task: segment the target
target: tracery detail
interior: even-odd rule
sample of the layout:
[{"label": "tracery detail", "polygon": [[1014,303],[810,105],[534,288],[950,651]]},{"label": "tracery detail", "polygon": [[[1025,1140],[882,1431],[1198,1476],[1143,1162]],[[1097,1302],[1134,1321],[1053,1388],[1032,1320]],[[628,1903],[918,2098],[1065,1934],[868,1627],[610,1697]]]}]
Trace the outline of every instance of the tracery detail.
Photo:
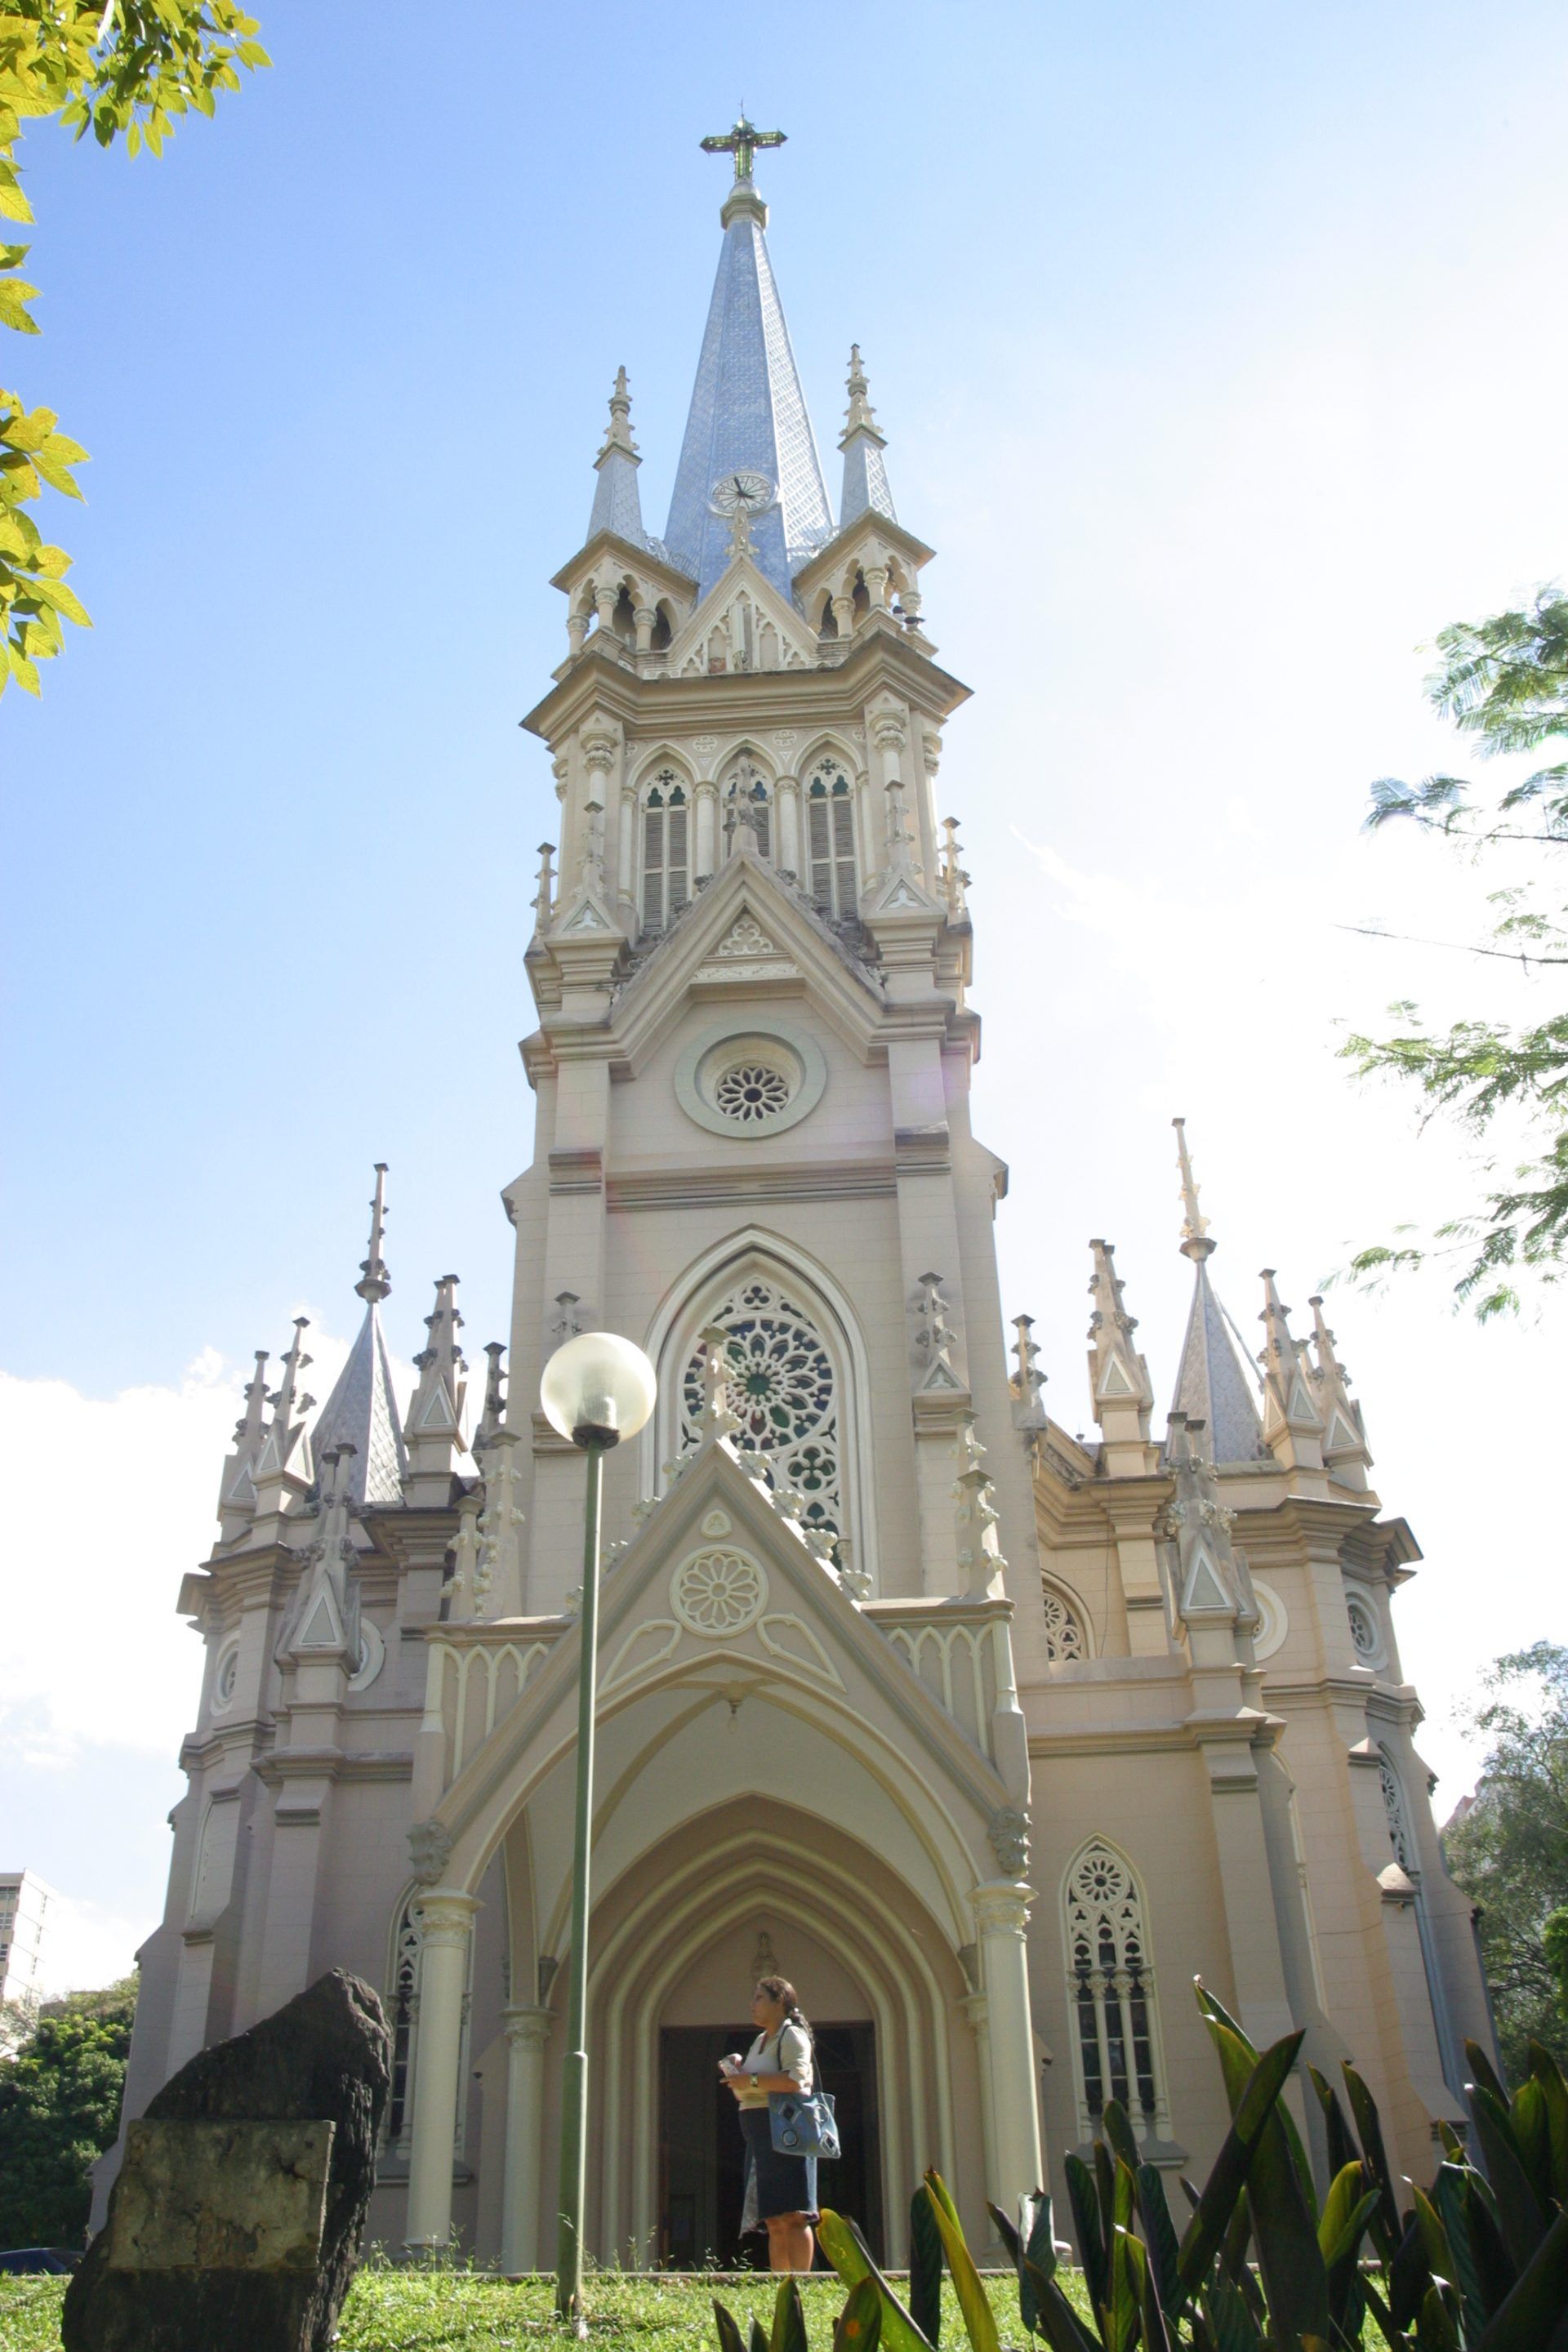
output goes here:
[{"label": "tracery detail", "polygon": [[1140,1891],[1130,1867],[1113,1849],[1098,1838],[1086,1848],[1070,1869],[1064,1892],[1068,1988],[1075,2021],[1080,2074],[1080,2126],[1088,2137],[1097,2130],[1109,2099],[1121,2100],[1142,2137],[1157,2137],[1163,2103],[1158,2072],[1153,1984]]},{"label": "tracery detail", "polygon": [[[802,1525],[835,1538],[844,1530],[839,1383],[832,1358],[809,1316],[782,1287],[759,1277],[746,1281],[705,1320],[725,1333],[725,1394],[728,1410],[740,1421],[734,1443],[762,1455],[768,1486],[794,1487],[803,1498]],[[700,1342],[688,1365],[681,1385],[681,1451],[691,1451],[699,1442],[703,1414],[706,1342]]]},{"label": "tracery detail", "polygon": [[1384,1753],[1380,1758],[1380,1781],[1391,1845],[1397,1864],[1408,1872],[1415,1866],[1413,1847],[1409,1833],[1403,1793],[1398,1778],[1392,1764]]},{"label": "tracery detail", "polygon": [[1082,1626],[1076,1613],[1063,1597],[1047,1583],[1042,1589],[1047,1657],[1053,1662],[1083,1659],[1089,1654]]},{"label": "tracery detail", "polygon": [[671,1584],[671,1604],[678,1617],[690,1631],[710,1638],[728,1638],[746,1630],[761,1614],[767,1601],[767,1584],[763,1570],[751,1556],[728,1547],[716,1546],[694,1554],[677,1570]]},{"label": "tracery detail", "polygon": [[740,1124],[753,1124],[766,1119],[787,1108],[793,1093],[784,1073],[760,1061],[747,1060],[731,1066],[720,1076],[713,1088],[713,1098],[718,1110]]}]

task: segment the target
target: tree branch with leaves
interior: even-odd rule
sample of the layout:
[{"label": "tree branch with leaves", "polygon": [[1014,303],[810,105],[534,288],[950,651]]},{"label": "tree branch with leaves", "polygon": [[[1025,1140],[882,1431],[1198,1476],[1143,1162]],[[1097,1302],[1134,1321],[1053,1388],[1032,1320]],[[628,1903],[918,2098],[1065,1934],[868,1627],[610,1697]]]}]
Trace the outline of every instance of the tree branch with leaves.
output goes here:
[{"label": "tree branch with leaves", "polygon": [[[16,157],[26,124],[51,119],[107,148],[123,136],[129,154],[159,153],[179,118],[193,110],[210,117],[220,92],[240,89],[239,74],[269,63],[257,39],[258,23],[228,0],[0,0],[0,220],[26,225],[34,219]],[[73,470],[88,453],[59,428],[57,413],[0,387],[0,694],[12,678],[35,696],[40,692],[37,663],[63,650],[62,622],[90,626],[88,613],[64,579],[72,560],[47,540],[26,509],[47,489],[80,499]],[[0,242],[0,326],[21,334],[39,332],[28,306],[39,290],[19,275],[30,247]]]},{"label": "tree branch with leaves", "polygon": [[[1531,1025],[1467,1018],[1441,1030],[1427,1027],[1415,1004],[1405,1000],[1388,1008],[1402,1028],[1392,1037],[1351,1036],[1342,1049],[1362,1078],[1386,1077],[1415,1087],[1426,1101],[1425,1119],[1446,1117],[1474,1139],[1488,1138],[1505,1116],[1518,1119],[1539,1144],[1533,1156],[1504,1171],[1495,1159],[1482,1162],[1486,1188],[1475,1206],[1439,1225],[1429,1241],[1373,1245],[1357,1254],[1351,1270],[1369,1280],[1426,1264],[1435,1253],[1459,1261],[1454,1292],[1483,1319],[1520,1305],[1521,1276],[1551,1283],[1568,1270],[1568,1008]],[[1443,630],[1435,643],[1440,665],[1426,681],[1426,699],[1489,759],[1568,746],[1568,595],[1546,586],[1521,608]],[[1481,856],[1502,844],[1524,844],[1546,852],[1568,846],[1568,758],[1538,767],[1488,802],[1465,778],[1437,773],[1413,786],[1391,778],[1374,783],[1367,830],[1405,823]],[[1568,964],[1567,908],[1543,911],[1527,887],[1491,894],[1492,929],[1467,951],[1519,963],[1521,977]]]}]

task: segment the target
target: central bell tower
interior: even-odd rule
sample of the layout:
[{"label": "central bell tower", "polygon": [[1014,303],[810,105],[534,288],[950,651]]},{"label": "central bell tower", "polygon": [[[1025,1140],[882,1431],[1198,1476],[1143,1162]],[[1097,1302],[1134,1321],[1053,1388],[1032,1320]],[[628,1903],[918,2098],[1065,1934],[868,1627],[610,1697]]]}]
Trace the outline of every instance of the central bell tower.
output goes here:
[{"label": "central bell tower", "polygon": [[526,961],[540,1023],[521,1051],[538,1101],[536,1160],[506,1195],[518,1239],[511,1357],[525,1536],[507,1607],[558,1609],[574,1582],[578,1480],[567,1449],[528,1411],[547,1353],[578,1328],[613,1327],[647,1347],[658,1368],[662,1404],[639,1459],[611,1457],[607,1501],[616,1535],[698,1440],[705,1356],[722,1349],[739,1445],[758,1451],[854,1598],[1038,1592],[1033,1509],[1005,1359],[991,1227],[1006,1171],[971,1135],[967,1103],[980,1027],[968,1003],[972,935],[955,824],[936,814],[942,727],[968,690],[939,665],[918,584],[933,551],[899,520],[859,347],[850,352],[837,520],[833,513],[765,241],[768,210],[752,178],[754,151],[783,141],[741,120],[714,147],[734,157],[717,272],[664,536],[644,528],[626,371],[616,373],[584,544],[553,577],[566,602],[567,649],[549,692],[522,722],[549,745],[560,805],[559,849],[543,847]]}]

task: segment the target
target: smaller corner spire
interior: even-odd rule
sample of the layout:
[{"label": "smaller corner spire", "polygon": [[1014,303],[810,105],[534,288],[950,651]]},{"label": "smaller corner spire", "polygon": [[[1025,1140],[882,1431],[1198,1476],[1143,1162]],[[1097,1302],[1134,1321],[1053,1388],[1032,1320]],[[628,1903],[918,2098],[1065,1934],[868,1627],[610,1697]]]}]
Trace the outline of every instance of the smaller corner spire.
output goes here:
[{"label": "smaller corner spire", "polygon": [[378,1304],[389,1295],[392,1286],[382,1251],[386,1213],[384,1190],[388,1163],[374,1163],[375,1188],[371,1206],[372,1215],[368,1256],[362,1264],[362,1279],[354,1286],[357,1295],[370,1304]]},{"label": "smaller corner spire", "polygon": [[[279,1389],[267,1398],[272,1413],[252,1475],[258,1491],[258,1511],[280,1509],[287,1499],[307,1492],[311,1475],[311,1452],[304,1420],[316,1400],[300,1392],[301,1375],[313,1360],[304,1351],[302,1334],[309,1326],[309,1318],[295,1318],[293,1340],[282,1361]],[[270,1482],[268,1495],[262,1496],[263,1482]]]},{"label": "smaller corner spire", "polygon": [[457,1336],[463,1321],[456,1304],[457,1276],[437,1278],[434,1311],[426,1319],[430,1340],[414,1360],[420,1377],[404,1425],[408,1467],[403,1488],[406,1501],[417,1507],[444,1506],[449,1499],[457,1454],[466,1449],[461,1431],[466,1365]]},{"label": "smaller corner spire", "polygon": [[1199,1206],[1199,1189],[1194,1178],[1184,1131],[1185,1118],[1173,1118],[1172,1124],[1176,1132],[1181,1181],[1181,1193],[1184,1213],[1180,1251],[1195,1264],[1200,1264],[1214,1253],[1216,1244],[1208,1238],[1208,1221],[1202,1215]]},{"label": "smaller corner spire", "polygon": [[858,343],[851,346],[847,383],[849,397],[846,425],[838,442],[844,461],[839,515],[840,531],[864,513],[875,512],[896,523],[897,518],[885,465],[886,437],[876,425],[874,411],[868,400],[868,383]]},{"label": "smaller corner spire", "polygon": [[1350,1373],[1336,1355],[1334,1334],[1325,1322],[1321,1295],[1315,1295],[1308,1300],[1314,1318],[1313,1350],[1316,1364],[1306,1363],[1307,1377],[1324,1428],[1322,1449],[1325,1463],[1337,1482],[1363,1490],[1367,1485],[1365,1474],[1373,1460],[1367,1443],[1362,1409],[1350,1394]]},{"label": "smaller corner spire", "polygon": [[1272,1267],[1261,1270],[1265,1304],[1258,1318],[1264,1326],[1265,1343],[1258,1359],[1264,1372],[1265,1397],[1264,1440],[1287,1468],[1321,1470],[1323,1423],[1309,1384],[1305,1353],[1289,1330],[1288,1308],[1280,1301]]},{"label": "smaller corner spire", "polygon": [[256,1507],[254,1472],[265,1442],[268,1402],[266,1378],[268,1350],[255,1350],[254,1371],[245,1388],[243,1412],[235,1427],[233,1449],[226,1460],[220,1481],[219,1507],[220,1540],[230,1542],[247,1522]]},{"label": "smaller corner spire", "polygon": [[1138,1322],[1126,1311],[1122,1283],[1115,1269],[1113,1245],[1098,1237],[1090,1242],[1093,1272],[1089,1289],[1094,1307],[1088,1333],[1093,1411],[1105,1440],[1107,1470],[1113,1475],[1142,1475],[1154,1467],[1149,1444],[1153,1396],[1146,1362],[1133,1342]]},{"label": "smaller corner spire", "polygon": [[640,548],[647,543],[641,515],[637,473],[641,461],[629,425],[631,403],[627,373],[624,365],[618,368],[609,400],[610,419],[605,440],[595,462],[597,478],[588,531],[589,541],[602,532],[610,532]]}]

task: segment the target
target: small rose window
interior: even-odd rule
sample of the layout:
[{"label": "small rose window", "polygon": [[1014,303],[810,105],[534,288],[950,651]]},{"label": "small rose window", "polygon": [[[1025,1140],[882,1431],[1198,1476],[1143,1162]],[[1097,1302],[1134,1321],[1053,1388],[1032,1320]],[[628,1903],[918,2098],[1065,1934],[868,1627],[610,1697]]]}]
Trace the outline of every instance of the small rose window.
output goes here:
[{"label": "small rose window", "polygon": [[712,1087],[715,1107],[726,1117],[742,1125],[752,1125],[769,1119],[787,1108],[794,1090],[784,1071],[763,1061],[748,1059],[725,1069]]}]

